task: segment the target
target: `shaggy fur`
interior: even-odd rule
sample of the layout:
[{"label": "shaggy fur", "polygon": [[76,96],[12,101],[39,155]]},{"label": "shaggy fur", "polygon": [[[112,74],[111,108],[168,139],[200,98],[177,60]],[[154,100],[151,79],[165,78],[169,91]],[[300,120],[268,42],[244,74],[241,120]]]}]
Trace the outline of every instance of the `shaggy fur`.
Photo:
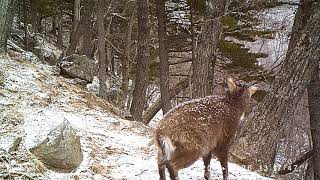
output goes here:
[{"label": "shaggy fur", "polygon": [[189,166],[202,156],[205,168],[204,176],[208,180],[210,175],[208,168],[212,155],[216,156],[221,163],[224,179],[228,179],[228,153],[231,141],[239,127],[240,120],[248,106],[251,95],[256,91],[256,87],[250,87],[238,86],[230,79],[228,79],[228,86],[229,90],[225,96],[211,96],[187,102],[173,109],[165,115],[155,133],[155,141],[158,148],[158,164],[160,180],[165,180],[165,167],[169,172],[171,180],[178,179],[178,171]]}]

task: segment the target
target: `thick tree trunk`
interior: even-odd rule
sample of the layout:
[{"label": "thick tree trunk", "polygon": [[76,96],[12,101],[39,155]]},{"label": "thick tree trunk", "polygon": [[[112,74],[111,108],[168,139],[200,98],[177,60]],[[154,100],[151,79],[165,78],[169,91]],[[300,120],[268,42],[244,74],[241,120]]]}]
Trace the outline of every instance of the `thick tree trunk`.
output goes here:
[{"label": "thick tree trunk", "polygon": [[159,49],[160,69],[160,84],[161,104],[163,114],[167,113],[171,108],[171,104],[169,92],[169,87],[170,83],[169,76],[168,50],[167,45],[168,41],[167,36],[166,23],[165,4],[165,0],[160,0],[156,1],[156,7],[158,23],[158,31]]},{"label": "thick tree trunk", "polygon": [[138,14],[138,53],[136,73],[135,86],[133,93],[133,98],[130,110],[132,117],[134,121],[142,121],[142,115],[144,107],[146,100],[146,91],[148,83],[148,75],[150,51],[149,39],[150,35],[149,20],[148,22],[149,12],[149,0],[137,0]]},{"label": "thick tree trunk", "polygon": [[82,39],[82,46],[80,50],[80,54],[85,55],[88,57],[90,57],[91,50],[92,44],[92,26],[93,24],[91,20],[92,18],[92,14],[94,7],[94,1],[90,0],[83,0],[82,2],[83,6],[83,10],[81,14],[81,23],[79,28],[80,28],[79,30],[83,38]]},{"label": "thick tree trunk", "polygon": [[208,78],[213,77],[211,68],[212,64],[212,59],[213,61],[218,42],[219,41],[222,29],[221,18],[225,12],[228,5],[228,0],[209,0],[207,3],[206,13],[203,24],[201,28],[201,33],[199,39],[196,43],[195,51],[195,58],[192,62],[193,69],[192,82],[192,97],[194,98],[203,97],[211,94],[213,85],[208,83],[213,81]]},{"label": "thick tree trunk", "polygon": [[313,74],[312,78],[309,85],[308,86],[308,99],[309,107],[310,121],[310,125],[312,140],[313,152],[313,156],[310,162],[312,163],[314,180],[319,179],[320,179],[320,76],[319,78],[320,74],[319,66],[318,66]]},{"label": "thick tree trunk", "polygon": [[292,29],[290,41],[288,47],[288,51],[291,51],[296,45],[301,35],[303,29],[306,25],[308,20],[309,19],[312,12],[312,1],[314,0],[300,0],[300,4],[302,4],[299,6],[295,16],[294,23]]},{"label": "thick tree trunk", "polygon": [[10,31],[13,18],[13,13],[15,0],[1,0],[0,3],[0,53],[5,53],[7,50],[7,41]]},{"label": "thick tree trunk", "polygon": [[308,20],[306,25],[301,34],[299,39],[292,51],[288,51],[286,58],[276,78],[271,85],[271,91],[264,99],[248,117],[245,123],[238,143],[233,152],[237,156],[253,165],[257,165],[256,168],[263,167],[266,173],[271,173],[273,164],[272,158],[274,154],[277,142],[281,137],[282,125],[287,122],[300,99],[305,91],[315,69],[319,62],[320,56],[320,3],[313,3],[313,4],[312,14]]},{"label": "thick tree trunk", "polygon": [[126,107],[127,100],[128,96],[129,80],[129,62],[131,46],[132,33],[135,17],[135,11],[134,9],[131,13],[128,24],[127,29],[127,31],[124,40],[124,51],[121,61],[122,59],[122,69],[121,67],[122,73],[122,84],[121,89],[123,93],[124,101],[124,106],[122,107]]},{"label": "thick tree trunk", "polygon": [[105,99],[107,99],[107,95],[106,76],[106,68],[107,70],[106,61],[105,42],[105,37],[104,20],[104,16],[105,0],[98,0],[97,13],[97,19],[98,39],[98,44],[99,70],[98,75],[99,73],[99,82],[100,86],[99,91],[99,96]]}]

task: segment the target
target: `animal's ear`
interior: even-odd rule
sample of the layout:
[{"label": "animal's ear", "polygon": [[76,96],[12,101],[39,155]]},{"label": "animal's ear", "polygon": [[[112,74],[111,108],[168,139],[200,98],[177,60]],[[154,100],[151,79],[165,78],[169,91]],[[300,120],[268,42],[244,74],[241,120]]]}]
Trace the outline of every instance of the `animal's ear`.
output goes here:
[{"label": "animal's ear", "polygon": [[230,92],[235,92],[238,88],[238,86],[236,85],[231,77],[229,77],[228,79],[227,77],[227,82],[228,88]]},{"label": "animal's ear", "polygon": [[248,89],[250,97],[258,90],[258,87],[254,85],[248,88]]}]

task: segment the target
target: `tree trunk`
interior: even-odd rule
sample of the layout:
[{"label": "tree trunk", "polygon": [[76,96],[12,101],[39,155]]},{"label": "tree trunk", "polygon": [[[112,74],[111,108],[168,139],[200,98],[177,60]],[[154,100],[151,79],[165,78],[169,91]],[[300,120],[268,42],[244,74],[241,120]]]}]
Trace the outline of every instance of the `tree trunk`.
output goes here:
[{"label": "tree trunk", "polygon": [[80,5],[81,1],[79,0],[74,0],[74,9],[73,14],[74,12],[73,16],[74,14],[73,25],[73,32],[75,32],[79,24],[80,20]]},{"label": "tree trunk", "polygon": [[133,27],[135,18],[135,10],[132,10],[130,18],[128,23],[127,30],[124,41],[124,51],[121,61],[122,59],[122,69],[121,67],[122,73],[122,85],[121,89],[123,93],[124,101],[124,108],[126,105],[128,96],[129,80],[129,62],[131,46],[132,32]]},{"label": "tree trunk", "polygon": [[0,53],[5,53],[7,50],[7,40],[10,33],[12,21],[13,19],[13,13],[15,0],[1,0],[0,5]]},{"label": "tree trunk", "polygon": [[58,31],[57,42],[57,46],[62,50],[64,49],[63,42],[63,33],[62,35],[63,30],[63,26],[62,21],[63,23],[62,16],[63,14],[62,7],[59,7],[58,14]]},{"label": "tree trunk", "polygon": [[104,14],[105,0],[98,0],[97,13],[97,19],[98,39],[98,47],[99,67],[99,73],[98,71],[99,77],[99,82],[100,86],[99,91],[99,96],[105,99],[107,99],[107,95],[106,76],[106,67],[107,69],[106,62],[105,42],[105,38],[104,19]]},{"label": "tree trunk", "polygon": [[221,18],[225,12],[228,5],[228,0],[208,0],[207,4],[205,16],[203,24],[201,28],[201,33],[199,39],[196,43],[195,52],[195,58],[192,62],[193,71],[192,80],[192,97],[194,98],[203,97],[211,94],[213,85],[208,83],[213,81],[208,78],[213,77],[211,68],[212,64],[217,46],[221,33],[222,29]]},{"label": "tree trunk", "polygon": [[[106,54],[107,68],[107,72],[110,68],[111,70],[111,62],[113,59],[113,48],[110,43],[107,43],[106,46],[106,52],[107,50]],[[108,18],[104,18],[108,20],[104,20],[107,21],[109,20],[106,31],[106,38],[109,39],[111,38],[112,31],[112,27],[113,17],[114,16],[112,16]],[[112,6],[113,1],[110,1],[110,3],[109,7]]]},{"label": "tree trunk", "polygon": [[158,23],[158,31],[159,49],[160,69],[160,84],[161,104],[163,114],[167,113],[171,108],[171,105],[169,91],[169,87],[170,83],[169,76],[168,50],[167,45],[168,41],[167,36],[166,22],[165,5],[165,0],[160,0],[156,1],[156,7]]},{"label": "tree trunk", "polygon": [[31,0],[31,16],[32,32],[34,33],[38,33],[38,31],[39,27],[38,29],[39,23],[38,25],[39,20],[39,16],[36,9],[33,7],[35,6],[34,3],[33,4]]},{"label": "tree trunk", "polygon": [[148,75],[150,51],[149,39],[150,35],[150,31],[148,19],[149,15],[149,0],[137,0],[138,14],[138,53],[136,73],[135,86],[133,93],[133,98],[130,110],[132,117],[134,121],[142,121],[142,115],[146,99],[146,91],[148,83]]},{"label": "tree trunk", "polygon": [[295,16],[294,23],[292,29],[290,41],[288,47],[288,51],[289,51],[293,50],[297,43],[301,35],[303,29],[306,25],[309,18],[312,12],[312,1],[314,0],[300,0],[300,4],[302,4],[299,6]]},{"label": "tree trunk", "polygon": [[313,152],[313,156],[310,162],[312,163],[314,180],[315,179],[320,179],[320,79],[320,75],[319,66],[318,66],[313,74],[312,78],[309,85],[308,86],[308,99],[309,107],[310,121],[310,125],[312,140]]},{"label": "tree trunk", "polygon": [[24,42],[25,50],[29,51],[29,42],[28,25],[30,21],[29,16],[29,15],[31,4],[30,0],[27,0],[23,1],[23,14],[24,18],[23,16],[24,24]]},{"label": "tree trunk", "polygon": [[81,16],[81,23],[79,28],[80,28],[79,30],[83,38],[82,39],[82,46],[80,50],[80,54],[85,55],[88,57],[90,57],[91,50],[92,44],[92,26],[93,24],[91,20],[92,18],[92,13],[94,9],[94,1],[90,0],[84,0],[82,1],[83,5],[83,10]]},{"label": "tree trunk", "polygon": [[74,53],[76,50],[79,40],[81,36],[80,27],[80,0],[74,0],[74,12],[73,10],[74,16],[72,28],[70,35],[70,41],[68,49],[66,52],[66,56],[68,56]]},{"label": "tree trunk", "polygon": [[307,23],[301,34],[301,36],[292,50],[288,52],[285,60],[276,78],[271,85],[271,90],[261,103],[256,107],[256,111],[250,113],[245,123],[238,143],[233,152],[237,156],[253,165],[257,165],[256,169],[263,166],[266,173],[271,173],[273,164],[272,163],[273,152],[275,152],[276,145],[281,136],[282,127],[284,123],[289,120],[290,116],[304,93],[306,88],[309,83],[315,68],[319,65],[320,54],[320,3],[314,2],[311,17],[306,21]]}]

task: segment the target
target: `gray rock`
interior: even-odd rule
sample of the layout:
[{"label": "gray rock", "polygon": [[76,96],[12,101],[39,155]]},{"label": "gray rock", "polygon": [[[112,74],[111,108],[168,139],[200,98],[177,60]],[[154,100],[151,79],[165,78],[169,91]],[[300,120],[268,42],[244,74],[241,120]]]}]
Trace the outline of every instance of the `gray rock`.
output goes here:
[{"label": "gray rock", "polygon": [[30,149],[30,152],[33,154],[49,168],[61,172],[70,172],[77,168],[81,163],[83,159],[83,154],[81,149],[80,138],[67,120],[64,120],[64,122],[51,131],[48,135],[46,139],[35,147]]},{"label": "gray rock", "polygon": [[0,135],[0,149],[4,150],[5,152],[9,153],[13,151],[16,151],[22,140],[22,139],[19,135],[12,133],[5,133]]},{"label": "gray rock", "polygon": [[38,47],[34,47],[34,49],[32,50],[35,55],[37,55],[40,60],[40,61],[45,62],[46,62],[50,65],[56,65],[58,62],[58,57],[56,57],[54,53],[42,48]]},{"label": "gray rock", "polygon": [[94,63],[91,59],[84,55],[81,56],[76,54],[73,54],[73,55],[63,58],[60,63],[61,73],[63,75],[67,75],[74,78],[78,78],[84,80],[89,83],[90,83],[93,81],[94,73],[95,75],[95,70],[96,68]]}]

